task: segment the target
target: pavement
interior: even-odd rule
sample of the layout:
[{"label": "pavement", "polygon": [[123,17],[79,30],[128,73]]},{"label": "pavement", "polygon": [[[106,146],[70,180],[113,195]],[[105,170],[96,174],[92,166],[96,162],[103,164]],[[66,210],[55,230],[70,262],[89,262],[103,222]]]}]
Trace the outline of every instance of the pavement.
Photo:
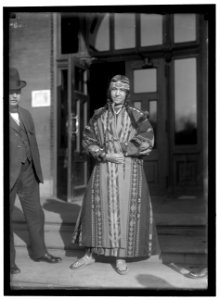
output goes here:
[{"label": "pavement", "polygon": [[198,279],[191,279],[183,276],[191,270],[186,266],[164,265],[158,256],[153,256],[146,260],[128,261],[129,272],[125,275],[119,275],[114,268],[114,262],[109,258],[105,258],[99,257],[95,263],[78,270],[71,270],[69,267],[77,258],[83,256],[84,251],[80,249],[70,251],[50,249],[51,254],[62,257],[62,262],[55,264],[49,264],[45,262],[36,262],[31,260],[25,247],[17,247],[16,252],[17,257],[16,261],[22,273],[11,276],[10,289],[16,291],[16,290],[59,289],[63,290],[68,289],[72,290],[79,289],[140,289],[181,290],[203,290],[207,289],[207,277]]},{"label": "pavement", "polygon": [[[128,263],[129,272],[125,275],[119,275],[114,268],[114,262],[109,258],[98,257],[95,263],[79,270],[72,270],[68,267],[78,258],[84,255],[83,249],[75,249],[63,250],[67,248],[60,247],[59,242],[55,247],[54,241],[58,241],[59,230],[56,234],[55,238],[52,236],[53,243],[47,239],[47,243],[50,244],[49,251],[53,255],[62,257],[62,262],[55,264],[50,264],[43,262],[34,262],[29,256],[25,243],[18,243],[16,249],[16,263],[21,270],[20,274],[13,275],[9,280],[5,279],[6,287],[9,283],[9,290],[14,293],[26,290],[30,292],[33,290],[48,290],[59,289],[62,291],[71,290],[114,289],[119,290],[124,289],[128,290],[133,289],[139,291],[155,289],[164,291],[168,290],[183,291],[195,291],[200,290],[205,291],[208,287],[208,278],[192,279],[183,276],[193,270],[195,266],[186,265],[164,264],[158,256],[152,256],[150,259],[130,261]],[[161,198],[153,198],[153,204],[155,212],[155,217],[159,225],[167,224],[169,225],[206,224],[206,203],[195,197],[185,196],[173,199]],[[45,219],[50,235],[53,233],[51,228],[58,224],[63,227],[66,224],[74,224],[80,208],[80,203],[67,203],[53,199],[42,199],[42,204],[45,214]],[[16,201],[16,206],[14,218],[18,225],[24,220],[19,201]]]}]

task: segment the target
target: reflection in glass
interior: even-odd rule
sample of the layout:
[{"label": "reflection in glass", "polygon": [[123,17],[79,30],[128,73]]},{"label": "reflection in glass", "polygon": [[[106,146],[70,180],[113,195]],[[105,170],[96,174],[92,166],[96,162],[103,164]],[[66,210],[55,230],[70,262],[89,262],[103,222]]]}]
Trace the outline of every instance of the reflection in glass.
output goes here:
[{"label": "reflection in glass", "polygon": [[156,68],[154,68],[149,69],[144,69],[134,70],[134,93],[135,93],[156,92],[157,88],[157,70]]},{"label": "reflection in glass", "polygon": [[115,37],[115,49],[120,49],[131,48],[135,47],[135,14],[130,14],[124,13],[122,14],[115,14],[115,31],[114,29]]},{"label": "reflection in glass", "polygon": [[79,99],[77,99],[76,102],[76,117],[77,115],[76,122],[76,149],[74,149],[78,152],[80,152],[80,146],[81,130],[81,124],[83,120],[81,120],[82,115],[83,116],[81,112],[82,108],[82,107],[81,103]]},{"label": "reflection in glass", "polygon": [[147,46],[158,45],[162,44],[163,40],[163,36],[162,31],[163,18],[161,15],[155,14],[141,14],[141,46]]},{"label": "reflection in glass", "polygon": [[61,73],[61,84],[58,88],[58,101],[59,113],[60,113],[58,121],[59,126],[58,127],[58,147],[61,148],[67,148],[68,138],[68,105],[67,100],[68,80],[68,74],[67,70],[62,70]]},{"label": "reflection in glass", "polygon": [[191,58],[189,59],[185,59],[175,60],[174,68],[175,76],[174,80],[175,88],[175,144],[180,145],[197,144],[197,89],[196,62],[196,58]]},{"label": "reflection in glass", "polygon": [[106,14],[99,27],[96,38],[95,44],[95,48],[99,51],[106,51],[110,49],[110,39],[109,22],[109,14]]},{"label": "reflection in glass", "polygon": [[195,41],[196,39],[196,15],[194,14],[175,14],[174,17],[174,42],[177,43],[182,42]]},{"label": "reflection in glass", "polygon": [[68,83],[68,72],[65,68],[65,70],[59,70],[60,80],[59,84],[57,87],[57,108],[58,106],[57,113],[58,113],[57,120],[57,194],[60,199],[67,200],[67,162],[68,158],[67,154],[68,148],[68,101],[67,97]]},{"label": "reflection in glass", "polygon": [[157,100],[152,100],[150,101],[149,102],[149,118],[150,124],[151,124],[153,128],[155,141],[154,142],[154,148],[157,148]]}]

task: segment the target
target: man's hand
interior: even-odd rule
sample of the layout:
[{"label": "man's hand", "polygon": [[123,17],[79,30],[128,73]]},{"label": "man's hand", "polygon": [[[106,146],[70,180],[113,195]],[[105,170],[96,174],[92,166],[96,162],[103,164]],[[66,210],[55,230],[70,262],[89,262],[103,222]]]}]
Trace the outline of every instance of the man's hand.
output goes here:
[{"label": "man's hand", "polygon": [[124,162],[124,155],[121,153],[113,153],[111,154],[106,154],[106,160],[109,162],[120,164],[123,164]]}]

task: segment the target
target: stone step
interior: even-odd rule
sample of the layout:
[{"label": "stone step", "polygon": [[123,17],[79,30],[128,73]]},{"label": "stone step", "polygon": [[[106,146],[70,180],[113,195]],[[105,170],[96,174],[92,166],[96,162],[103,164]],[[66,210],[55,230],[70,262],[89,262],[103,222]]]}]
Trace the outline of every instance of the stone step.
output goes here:
[{"label": "stone step", "polygon": [[158,226],[158,235],[161,249],[162,253],[162,258],[164,263],[169,263],[174,262],[178,264],[206,265],[207,253],[207,241],[206,232],[205,228],[201,226],[187,227],[174,227]]},{"label": "stone step", "polygon": [[[197,199],[192,201],[191,199],[179,200],[180,199],[172,200],[163,200],[163,198],[154,198],[152,201],[155,221],[158,226],[163,225],[167,226],[171,225],[178,226],[191,226],[206,225],[207,221],[207,217],[205,211],[205,206],[201,199]],[[72,203],[65,202],[61,200],[55,199],[41,199],[41,203],[44,211],[45,217],[45,223],[66,224],[72,224],[72,225],[76,222],[81,206],[82,200],[80,199]],[[16,222],[24,222],[24,218],[20,202],[17,197],[15,204],[15,207],[13,215],[13,220]]]},{"label": "stone step", "polygon": [[207,266],[207,255],[203,253],[175,253],[164,253],[163,251],[162,256],[162,262],[165,264],[175,263],[177,265],[186,265],[191,267],[202,266]]},{"label": "stone step", "polygon": [[[201,226],[188,227],[186,226],[182,227],[166,226],[157,226],[158,236],[162,254],[163,261],[167,263],[171,262],[187,264],[204,264],[206,257],[206,252],[207,246],[206,239],[205,228]],[[45,238],[46,244],[49,249],[63,249],[68,250],[75,249],[75,245],[71,244],[71,239],[74,227],[75,225],[65,224],[45,223]],[[26,224],[23,222],[14,222],[15,241],[15,245],[21,247],[26,247],[26,245],[29,245],[29,238]]]},{"label": "stone step", "polygon": [[[200,199],[179,199],[169,200],[161,198],[153,198],[153,202],[155,222],[156,223],[163,259],[165,261],[199,264],[206,259],[206,251],[207,247],[206,242],[206,219],[205,208]],[[71,238],[75,223],[81,207],[81,200],[69,203],[56,199],[41,199],[42,206],[44,210],[45,218],[45,239],[48,248],[61,249],[73,249],[74,247],[71,243]],[[15,245],[23,247],[29,243],[27,229],[21,207],[20,202],[16,198],[15,208],[13,216],[15,233]]]}]

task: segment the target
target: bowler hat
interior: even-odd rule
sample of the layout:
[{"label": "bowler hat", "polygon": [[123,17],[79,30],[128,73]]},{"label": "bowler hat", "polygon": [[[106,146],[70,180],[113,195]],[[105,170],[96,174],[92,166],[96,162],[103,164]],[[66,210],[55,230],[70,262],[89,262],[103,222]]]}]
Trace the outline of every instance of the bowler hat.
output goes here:
[{"label": "bowler hat", "polygon": [[17,69],[15,68],[10,68],[9,75],[9,89],[12,90],[18,90],[26,86],[26,82],[21,80],[20,79],[19,73]]}]

